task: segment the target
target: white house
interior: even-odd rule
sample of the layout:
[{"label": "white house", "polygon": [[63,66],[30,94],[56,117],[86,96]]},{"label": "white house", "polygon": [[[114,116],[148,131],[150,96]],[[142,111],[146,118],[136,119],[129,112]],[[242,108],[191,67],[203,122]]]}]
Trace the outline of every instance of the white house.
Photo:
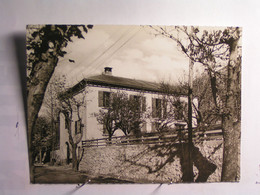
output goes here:
[{"label": "white house", "polygon": [[[103,125],[99,124],[96,118],[93,114],[98,113],[100,109],[106,107],[109,101],[108,101],[112,93],[119,92],[125,92],[130,96],[134,96],[138,97],[142,93],[142,105],[146,106],[146,110],[151,112],[162,108],[162,104],[164,104],[163,97],[165,96],[165,92],[162,89],[160,84],[146,81],[126,78],[114,76],[112,74],[112,68],[106,66],[104,71],[101,75],[93,76],[84,79],[70,89],[70,93],[77,95],[81,92],[85,92],[85,106],[81,110],[81,116],[83,125],[79,128],[79,123],[78,120],[77,115],[73,116],[73,120],[72,125],[73,135],[75,139],[79,139],[82,137],[82,140],[86,140],[103,138],[108,135],[105,135],[103,129]],[[66,159],[67,153],[68,132],[66,128],[65,122],[65,118],[62,113],[60,116],[60,148],[56,152],[60,159]],[[157,115],[153,115],[147,119],[141,130],[142,133],[156,132],[159,124],[155,122],[158,117]],[[183,96],[179,96],[180,102],[187,102],[187,97]],[[124,135],[121,131],[116,131],[114,136]],[[174,128],[174,123],[171,123],[171,128]],[[163,110],[159,111],[163,113]],[[79,132],[80,129],[83,132]]]}]

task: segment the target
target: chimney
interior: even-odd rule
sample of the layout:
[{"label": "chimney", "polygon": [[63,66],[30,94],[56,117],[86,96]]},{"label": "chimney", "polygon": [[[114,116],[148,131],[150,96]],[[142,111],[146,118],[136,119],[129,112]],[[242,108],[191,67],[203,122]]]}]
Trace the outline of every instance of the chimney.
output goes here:
[{"label": "chimney", "polygon": [[109,75],[112,76],[112,67],[105,67],[104,69],[104,73],[105,75]]}]

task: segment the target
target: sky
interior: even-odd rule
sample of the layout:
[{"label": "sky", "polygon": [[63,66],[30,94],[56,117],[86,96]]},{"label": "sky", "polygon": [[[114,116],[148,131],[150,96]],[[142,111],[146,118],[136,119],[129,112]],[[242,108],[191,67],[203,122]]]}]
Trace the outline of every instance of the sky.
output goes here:
[{"label": "sky", "polygon": [[[155,82],[160,82],[165,81],[173,84],[179,81],[187,80],[189,63],[189,59],[182,53],[173,40],[157,35],[149,26],[120,26],[98,25],[100,26],[95,26],[85,35],[85,39],[74,38],[73,42],[69,43],[66,49],[67,53],[64,58],[61,58],[55,71],[55,74],[65,75],[72,86],[88,76],[101,74],[106,66],[114,68],[112,70],[113,76],[117,76],[129,78],[138,79]],[[195,72],[201,72],[201,67],[197,64],[194,68]],[[69,58],[75,61],[75,63],[69,62]]]}]

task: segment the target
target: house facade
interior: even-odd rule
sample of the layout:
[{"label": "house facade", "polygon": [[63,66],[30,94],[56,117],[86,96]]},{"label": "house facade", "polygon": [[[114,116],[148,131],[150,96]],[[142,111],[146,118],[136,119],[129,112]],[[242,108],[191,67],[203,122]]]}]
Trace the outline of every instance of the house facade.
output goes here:
[{"label": "house facade", "polygon": [[[126,93],[130,98],[134,98],[141,102],[142,109],[144,109],[146,113],[151,113],[145,120],[141,128],[141,133],[157,132],[161,125],[167,126],[168,130],[174,129],[177,120],[184,120],[175,116],[166,116],[166,114],[170,108],[168,103],[176,99],[175,94],[166,94],[164,90],[162,89],[160,84],[139,80],[113,76],[112,73],[112,68],[106,66],[104,71],[101,75],[93,76],[84,79],[69,90],[69,92],[75,96],[84,93],[84,106],[80,108],[81,122],[75,112],[72,118],[72,131],[73,139],[90,140],[108,137],[104,130],[104,125],[99,123],[95,114],[99,112],[102,109],[106,109],[109,105],[113,93]],[[69,136],[64,115],[60,114],[60,146],[56,153],[57,158],[62,159],[66,159],[69,151]],[[187,96],[182,95],[178,95],[177,99],[181,102],[187,103]],[[113,136],[123,136],[124,134],[121,130],[116,130]],[[194,120],[194,125],[196,125],[196,121]]]}]

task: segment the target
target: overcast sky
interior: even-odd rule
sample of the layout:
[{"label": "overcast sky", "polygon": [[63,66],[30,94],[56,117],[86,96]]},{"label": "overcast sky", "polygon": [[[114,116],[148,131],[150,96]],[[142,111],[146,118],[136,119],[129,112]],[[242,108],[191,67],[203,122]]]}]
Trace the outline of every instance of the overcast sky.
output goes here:
[{"label": "overcast sky", "polygon": [[[158,82],[164,81],[173,83],[179,80],[183,80],[188,73],[189,60],[180,50],[174,41],[160,36],[156,36],[153,30],[146,26],[95,26],[85,35],[85,39],[74,38],[72,43],[67,46],[66,50],[68,53],[63,59],[62,57],[56,69],[56,73],[66,75],[68,80],[73,84],[75,84],[81,80],[91,75],[97,75],[102,73],[104,67],[108,66],[113,68],[113,75],[123,77]],[[75,63],[69,62],[69,59],[73,59]],[[200,68],[196,65],[195,70]]]}]

